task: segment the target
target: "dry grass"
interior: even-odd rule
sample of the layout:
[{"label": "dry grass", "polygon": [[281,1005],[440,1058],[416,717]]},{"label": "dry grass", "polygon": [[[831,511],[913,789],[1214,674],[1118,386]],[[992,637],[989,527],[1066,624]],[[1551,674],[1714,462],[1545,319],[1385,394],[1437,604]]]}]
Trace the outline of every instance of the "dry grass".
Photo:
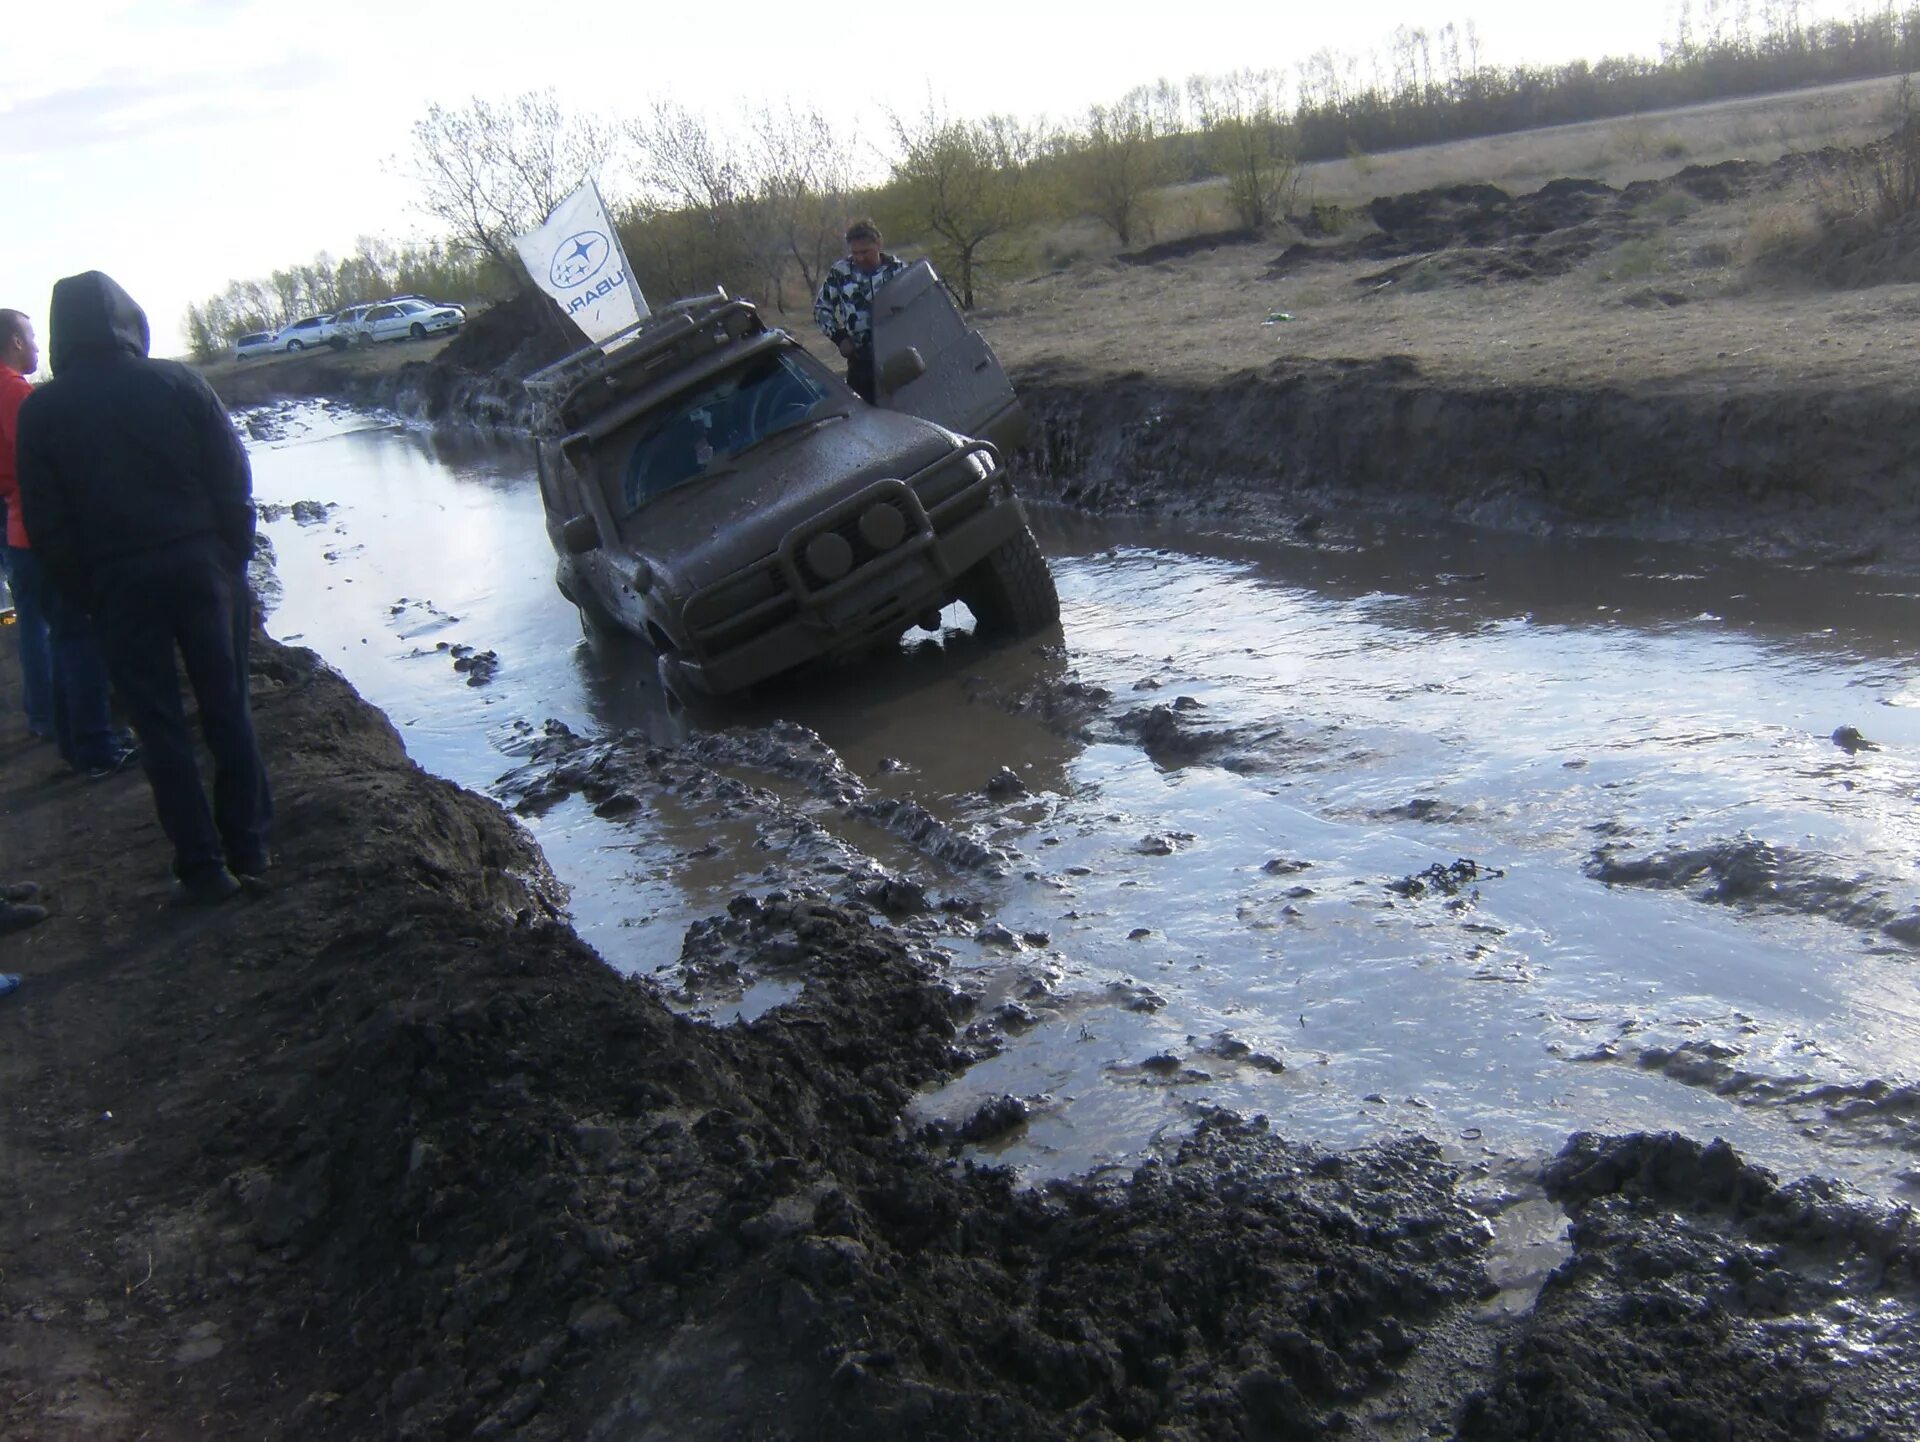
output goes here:
[{"label": "dry grass", "polygon": [[[1806,233],[1818,215],[1813,200],[1779,195],[1716,204],[1670,194],[1635,212],[1647,229],[1562,275],[1506,284],[1464,284],[1440,256],[1391,285],[1378,284],[1379,261],[1337,261],[1274,269],[1288,237],[1219,249],[1156,267],[1115,265],[1112,237],[1077,226],[1041,234],[1032,249],[1076,256],[1068,265],[1001,282],[989,294],[977,322],[1016,373],[1151,374],[1173,383],[1204,384],[1272,366],[1407,355],[1430,384],[1472,387],[1643,387],[1664,395],[1686,388],[1771,393],[1783,384],[1812,387],[1908,386],[1920,359],[1920,285],[1893,284],[1847,297],[1801,284],[1783,286],[1747,264],[1758,250]],[[1516,193],[1582,172],[1617,186],[1733,158],[1768,162],[1787,151],[1866,142],[1885,134],[1891,80],[1327,163],[1312,167],[1312,201],[1354,213],[1374,196],[1484,180]],[[1229,229],[1232,223],[1218,184],[1174,186],[1157,198],[1157,240]],[[1278,309],[1296,317],[1284,326],[1261,323]],[[799,316],[792,328],[809,336],[812,324]]]},{"label": "dry grass", "polygon": [[[1616,186],[1665,177],[1684,165],[1710,165],[1737,158],[1767,163],[1788,152],[1859,145],[1886,133],[1888,109],[1897,81],[1882,79],[1377,154],[1360,153],[1303,167],[1297,212],[1319,207],[1346,216],[1376,197],[1459,183],[1491,183],[1518,195],[1561,177],[1595,178]],[[1122,249],[1106,229],[1093,222],[1077,220],[1042,227],[1015,242],[1001,257],[1001,283],[1068,265],[1109,260]],[[1222,180],[1168,186],[1151,199],[1147,234],[1134,245],[1221,231],[1236,225]]]}]

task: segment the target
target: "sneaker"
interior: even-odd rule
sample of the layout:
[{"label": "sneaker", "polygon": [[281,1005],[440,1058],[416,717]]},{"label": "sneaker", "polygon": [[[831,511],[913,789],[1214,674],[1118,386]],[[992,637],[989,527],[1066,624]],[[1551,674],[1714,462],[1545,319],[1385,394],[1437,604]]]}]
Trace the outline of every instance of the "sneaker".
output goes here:
[{"label": "sneaker", "polygon": [[40,905],[0,902],[0,932],[9,932],[24,929],[44,921],[50,913]]},{"label": "sneaker", "polygon": [[113,754],[109,759],[99,764],[85,768],[84,774],[89,781],[98,781],[106,779],[123,771],[139,757],[139,748],[135,746],[122,749]]},{"label": "sneaker", "polygon": [[29,881],[9,884],[0,884],[0,902],[11,903],[28,903],[37,901],[41,889],[37,883]]},{"label": "sneaker", "polygon": [[242,891],[241,882],[224,866],[196,871],[191,876],[176,881],[173,905],[211,906],[225,901]]},{"label": "sneaker", "polygon": [[261,880],[270,869],[272,864],[269,855],[265,851],[240,859],[230,859],[228,865],[233,874],[244,882]]}]

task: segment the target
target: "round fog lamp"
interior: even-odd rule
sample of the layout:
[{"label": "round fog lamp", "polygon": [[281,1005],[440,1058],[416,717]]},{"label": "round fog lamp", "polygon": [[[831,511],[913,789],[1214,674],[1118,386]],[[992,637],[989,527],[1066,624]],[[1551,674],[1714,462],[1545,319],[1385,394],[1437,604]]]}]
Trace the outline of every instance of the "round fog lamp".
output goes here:
[{"label": "round fog lamp", "polygon": [[808,541],[803,552],[810,571],[823,580],[831,581],[843,576],[852,568],[853,552],[850,543],[838,534],[826,531]]},{"label": "round fog lamp", "polygon": [[879,502],[868,509],[860,516],[859,527],[861,535],[875,550],[885,551],[899,544],[906,534],[906,520],[898,508],[886,502]]}]

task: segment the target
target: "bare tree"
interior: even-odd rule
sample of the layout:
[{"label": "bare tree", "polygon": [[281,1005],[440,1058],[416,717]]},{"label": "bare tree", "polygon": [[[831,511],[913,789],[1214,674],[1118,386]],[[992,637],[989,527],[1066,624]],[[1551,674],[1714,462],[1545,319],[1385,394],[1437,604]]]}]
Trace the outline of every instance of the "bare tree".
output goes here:
[{"label": "bare tree", "polygon": [[1093,106],[1077,148],[1076,163],[1078,186],[1088,210],[1111,228],[1122,245],[1129,245],[1146,221],[1147,198],[1165,182],[1166,166],[1150,92],[1143,87],[1134,89],[1110,106]]},{"label": "bare tree", "polygon": [[814,292],[839,253],[853,186],[854,163],[847,141],[818,110],[796,110],[790,102],[782,109],[763,108],[752,121],[758,189],[766,216],[808,294]]},{"label": "bare tree", "polygon": [[[853,166],[845,143],[818,111],[765,107],[749,116],[744,132],[730,135],[677,104],[662,101],[628,127],[642,199],[637,221],[652,230],[650,241],[682,249],[690,230],[705,231],[711,273],[695,283],[710,284],[725,277],[746,275],[784,310],[787,282],[794,272],[810,294],[838,254]],[[667,212],[683,213],[681,219],[668,224]]]},{"label": "bare tree", "polygon": [[1030,218],[1035,198],[1029,168],[1041,148],[1039,132],[1006,115],[971,121],[951,119],[930,104],[926,112],[911,122],[894,115],[891,120],[899,155],[893,166],[894,189],[913,224],[936,236],[932,249],[957,287],[962,307],[971,309],[994,243]]},{"label": "bare tree", "polygon": [[707,286],[737,275],[749,276],[784,308],[785,246],[763,205],[751,159],[730,135],[713,130],[703,118],[673,102],[661,101],[628,125],[644,212],[681,211],[706,232],[711,274],[696,283]]},{"label": "bare tree", "polygon": [[1259,231],[1282,219],[1294,201],[1299,181],[1299,168],[1293,147],[1291,129],[1285,118],[1279,84],[1273,72],[1244,70],[1218,77],[1195,76],[1188,86],[1212,168],[1226,179],[1229,202],[1244,229]]},{"label": "bare tree", "polygon": [[519,279],[511,238],[536,228],[569,195],[608,161],[612,131],[597,117],[564,112],[550,90],[496,102],[477,98],[458,108],[433,105],[413,127],[410,175],[417,187],[417,206],[446,226],[454,245],[488,258]]}]

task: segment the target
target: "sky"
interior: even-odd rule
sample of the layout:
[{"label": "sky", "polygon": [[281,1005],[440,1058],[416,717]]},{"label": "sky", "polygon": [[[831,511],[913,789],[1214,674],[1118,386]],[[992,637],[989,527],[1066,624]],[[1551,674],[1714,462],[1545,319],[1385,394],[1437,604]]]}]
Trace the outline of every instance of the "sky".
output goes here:
[{"label": "sky", "polygon": [[1394,28],[1475,23],[1486,63],[1545,62],[1613,54],[1653,54],[1674,31],[1677,0],[1627,0],[1581,8],[1529,1],[1347,0],[1342,5],[1058,3],[1053,0],[968,0],[963,4],[849,6],[507,3],[496,0],[339,0],[303,7],[276,0],[95,0],[80,13],[40,0],[9,9],[0,113],[0,302],[43,320],[54,279],[91,268],[113,274],[150,313],[158,353],[179,353],[184,309],[242,279],[353,247],[359,235],[430,239],[432,225],[410,205],[404,171],[411,125],[428,107],[552,87],[565,107],[628,115],[666,97],[722,123],[745,106],[788,98],[884,139],[886,112],[922,110],[932,97],[953,113],[1073,116],[1142,82],[1250,67],[1288,72],[1317,50],[1384,54]]}]

